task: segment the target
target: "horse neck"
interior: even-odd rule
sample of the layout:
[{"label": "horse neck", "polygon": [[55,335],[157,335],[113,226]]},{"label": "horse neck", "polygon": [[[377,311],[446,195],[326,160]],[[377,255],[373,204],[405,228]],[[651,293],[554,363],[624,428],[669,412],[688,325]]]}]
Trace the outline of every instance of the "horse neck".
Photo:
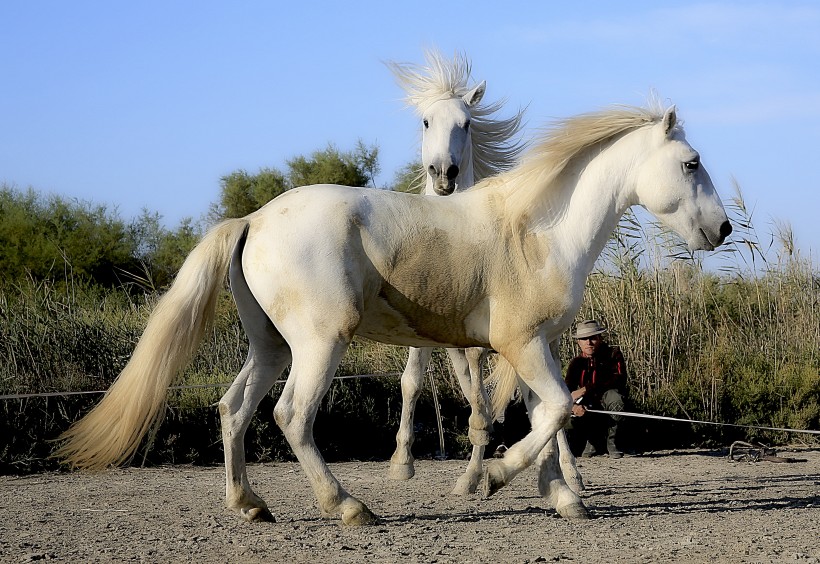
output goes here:
[{"label": "horse neck", "polygon": [[541,231],[548,236],[554,249],[573,270],[588,276],[623,214],[635,202],[634,187],[634,172],[639,160],[633,156],[641,154],[642,137],[634,132],[611,144],[602,150],[594,149],[589,151],[589,157],[581,158],[573,168],[562,175],[558,192],[566,197],[559,217],[548,225],[538,224],[534,230]]}]

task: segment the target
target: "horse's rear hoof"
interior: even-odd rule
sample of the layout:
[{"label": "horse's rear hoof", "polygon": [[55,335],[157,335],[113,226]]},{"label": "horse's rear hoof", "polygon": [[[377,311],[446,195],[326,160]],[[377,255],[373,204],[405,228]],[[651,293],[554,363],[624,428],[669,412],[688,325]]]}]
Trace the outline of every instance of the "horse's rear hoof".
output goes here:
[{"label": "horse's rear hoof", "polygon": [[577,503],[558,508],[555,510],[563,517],[567,519],[580,520],[586,520],[590,519],[590,515],[584,504]]},{"label": "horse's rear hoof", "polygon": [[405,481],[414,477],[415,473],[414,466],[412,463],[408,464],[390,464],[387,475],[389,479],[399,481]]},{"label": "horse's rear hoof", "polygon": [[274,517],[267,507],[255,507],[253,508],[241,510],[241,514],[244,520],[251,522],[276,522]]}]

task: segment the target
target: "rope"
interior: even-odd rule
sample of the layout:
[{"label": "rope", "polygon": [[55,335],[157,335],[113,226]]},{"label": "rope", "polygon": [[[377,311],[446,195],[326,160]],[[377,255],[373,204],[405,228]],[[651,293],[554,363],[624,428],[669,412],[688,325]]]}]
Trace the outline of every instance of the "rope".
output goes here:
[{"label": "rope", "polygon": [[638,413],[590,409],[586,409],[586,412],[599,414],[616,415],[627,417],[643,418],[650,419],[711,425],[763,430],[811,434],[820,435],[820,430],[806,430],[774,427],[725,423],[697,420],[683,419],[664,416],[650,415]]},{"label": "rope", "polygon": [[[651,415],[638,413],[592,409],[586,409],[586,412],[600,414],[678,422],[761,430],[820,435],[820,430],[811,430],[751,425],[746,425],[708,421],[676,418],[665,416]],[[88,394],[104,394],[106,390],[96,390],[92,391],[54,392],[41,393],[0,395],[0,400],[19,399],[81,395]],[[212,384],[183,385],[170,387],[169,390],[195,389],[213,387],[229,387],[232,383],[216,383]],[[334,380],[366,378],[388,376],[401,376],[397,371],[390,373],[353,375],[335,376]],[[441,427],[441,418],[436,395],[435,385],[431,378],[439,428],[440,439],[443,444],[443,433]],[[284,384],[287,379],[278,379],[274,384]],[[444,452],[442,443],[442,453]]]},{"label": "rope", "polygon": [[[37,398],[44,397],[56,397],[95,394],[104,394],[107,390],[94,390],[90,391],[71,391],[55,392],[16,394],[0,395],[0,400]],[[222,383],[171,386],[168,390],[196,389],[207,388],[223,388],[230,387],[231,382]],[[389,373],[335,376],[334,380],[352,379],[391,376],[401,376],[400,372],[393,372]],[[284,384],[287,379],[277,379],[274,384]]]}]

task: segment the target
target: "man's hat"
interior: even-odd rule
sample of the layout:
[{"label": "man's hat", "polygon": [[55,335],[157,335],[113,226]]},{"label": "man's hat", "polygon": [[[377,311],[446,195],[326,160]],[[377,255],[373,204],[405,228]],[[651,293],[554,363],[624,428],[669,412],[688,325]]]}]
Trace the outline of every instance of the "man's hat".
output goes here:
[{"label": "man's hat", "polygon": [[581,339],[601,334],[607,331],[608,329],[599,324],[597,320],[587,320],[578,323],[576,326],[576,330],[572,337],[574,339]]}]

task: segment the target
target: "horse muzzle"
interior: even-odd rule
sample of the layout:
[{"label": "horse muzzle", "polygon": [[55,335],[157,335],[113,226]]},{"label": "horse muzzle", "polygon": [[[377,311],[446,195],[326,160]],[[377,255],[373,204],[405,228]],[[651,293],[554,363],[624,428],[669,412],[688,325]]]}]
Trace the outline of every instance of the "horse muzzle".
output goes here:
[{"label": "horse muzzle", "polygon": [[436,194],[442,196],[446,196],[452,194],[456,188],[456,184],[455,179],[444,178],[440,177],[434,178],[433,187]]}]

